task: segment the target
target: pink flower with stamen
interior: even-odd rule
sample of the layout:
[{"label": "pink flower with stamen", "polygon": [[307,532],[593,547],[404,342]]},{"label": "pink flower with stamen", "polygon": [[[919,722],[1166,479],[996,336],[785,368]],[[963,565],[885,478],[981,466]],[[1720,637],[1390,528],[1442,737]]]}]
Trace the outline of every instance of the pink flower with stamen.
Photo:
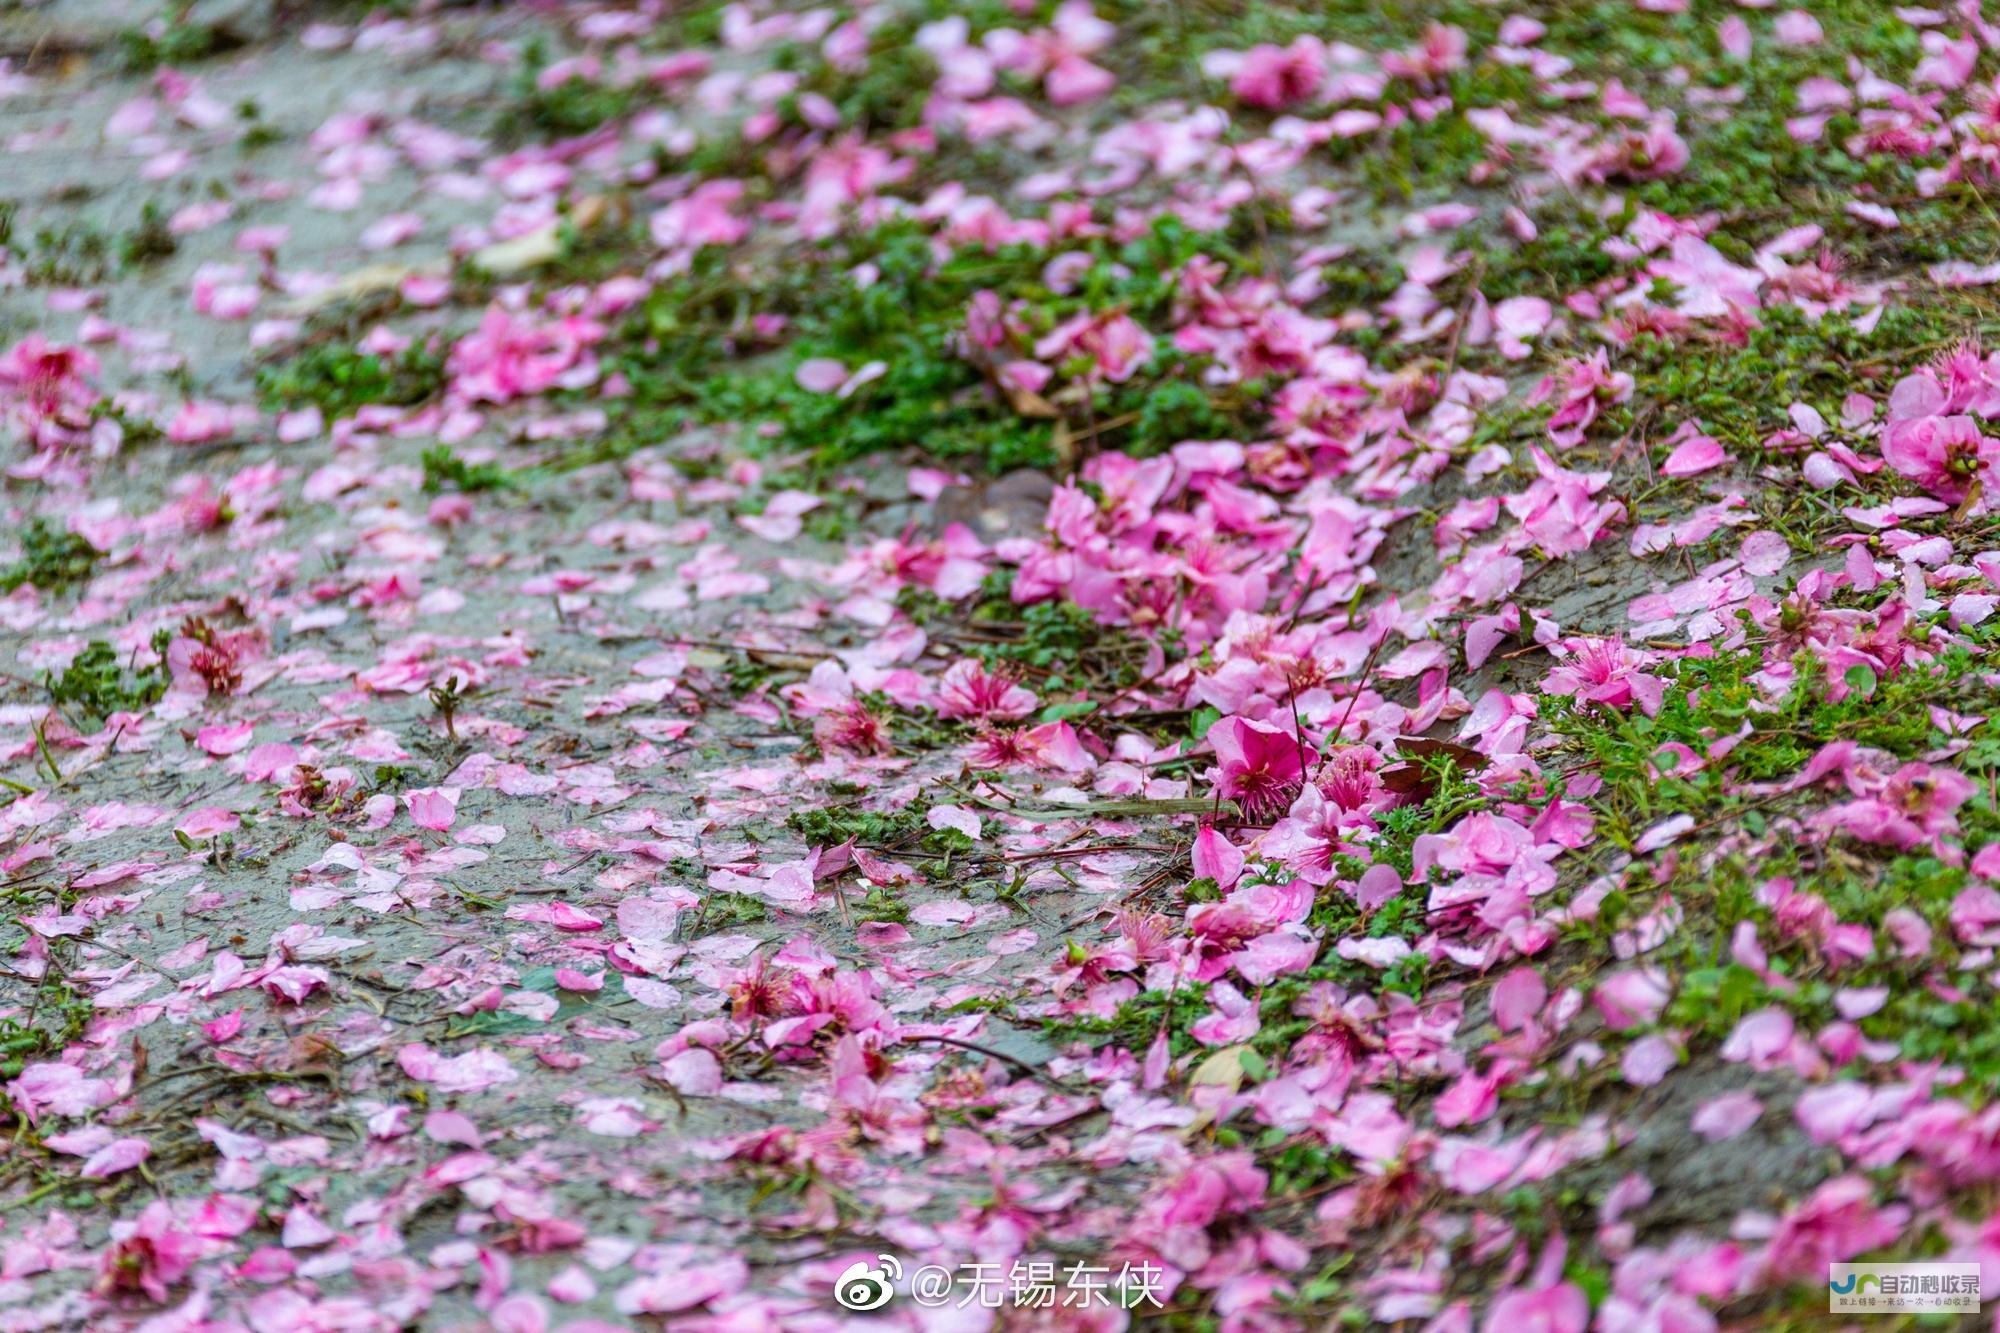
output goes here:
[{"label": "pink flower with stamen", "polygon": [[96,1291],[105,1297],[138,1292],[157,1304],[167,1302],[170,1288],[185,1279],[207,1248],[201,1236],[176,1221],[169,1203],[160,1199],[148,1204],[135,1221],[113,1223],[110,1243],[100,1255]]},{"label": "pink flower with stamen", "polygon": [[1288,808],[1303,779],[1303,742],[1293,734],[1278,727],[1240,717],[1227,717],[1213,724],[1207,735],[1218,760],[1214,787],[1220,797],[1236,800],[1248,818],[1270,817]]},{"label": "pink flower with stamen", "polygon": [[1942,415],[1890,421],[1884,432],[1881,446],[1883,457],[1896,472],[1912,480],[1941,500],[1954,504],[1964,499],[1972,483],[1991,471],[2000,458],[2000,442],[1985,436],[1975,418],[1964,415]]},{"label": "pink flower with stamen", "polygon": [[88,437],[91,408],[97,396],[88,379],[100,370],[97,358],[81,347],[53,344],[39,334],[30,334],[0,357],[0,419],[8,420],[37,448],[52,450],[81,442]]},{"label": "pink flower with stamen", "polygon": [[1016,679],[1008,670],[990,671],[975,659],[962,659],[947,670],[939,686],[938,715],[943,718],[1012,720],[1028,716],[1037,706],[1037,695],[1018,684]]},{"label": "pink flower with stamen", "polygon": [[1658,713],[1666,682],[1642,669],[1653,661],[1653,655],[1632,648],[1616,637],[1595,638],[1578,636],[1562,640],[1555,650],[1562,655],[1559,664],[1544,677],[1540,687],[1548,694],[1564,696],[1621,710],[1629,709],[1635,702],[1647,717]]}]

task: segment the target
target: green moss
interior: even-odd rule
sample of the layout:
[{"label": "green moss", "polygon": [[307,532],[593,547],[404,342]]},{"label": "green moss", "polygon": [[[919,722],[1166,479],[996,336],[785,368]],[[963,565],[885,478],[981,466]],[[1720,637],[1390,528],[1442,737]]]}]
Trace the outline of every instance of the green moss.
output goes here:
[{"label": "green moss", "polygon": [[101,281],[111,272],[114,253],[113,242],[101,229],[86,221],[72,221],[59,225],[45,225],[36,230],[25,271],[31,283],[61,286],[82,286]]},{"label": "green moss", "polygon": [[1045,1021],[1044,1029],[1052,1039],[1064,1042],[1082,1040],[1094,1046],[1109,1044],[1134,1053],[1144,1053],[1162,1030],[1166,1031],[1170,1052],[1177,1058],[1199,1048],[1189,1029],[1207,1012],[1207,983],[1197,983],[1172,993],[1149,991],[1123,1003],[1110,1019],[1075,1014]]},{"label": "green moss", "polygon": [[868,811],[852,807],[839,807],[796,811],[786,817],[785,826],[815,844],[833,844],[853,839],[875,845],[890,843],[912,834],[924,827],[922,816],[908,808],[887,812]]},{"label": "green moss", "polygon": [[1636,388],[1629,402],[1606,412],[1600,432],[1608,438],[1644,424],[1650,436],[1662,440],[1684,420],[1700,419],[1707,431],[1737,452],[1756,455],[1768,434],[1792,427],[1787,411],[1794,401],[1814,406],[1830,421],[1838,419],[1842,400],[1857,390],[1881,397],[1903,371],[1988,328],[1988,320],[1957,301],[1939,300],[1919,305],[1889,305],[1871,332],[1859,332],[1846,314],[1814,318],[1788,304],[1767,308],[1743,345],[1641,335],[1617,359],[1617,367],[1633,374]]},{"label": "green moss", "polygon": [[702,898],[701,904],[687,932],[689,938],[696,938],[730,928],[763,922],[769,917],[764,901],[750,895],[708,889]]},{"label": "green moss", "polygon": [[574,75],[551,87],[542,87],[541,76],[551,62],[546,42],[539,35],[525,46],[514,80],[511,99],[501,113],[499,127],[502,137],[515,141],[535,135],[557,138],[580,136],[632,111],[636,97],[635,88],[610,86]]},{"label": "green moss", "polygon": [[1350,165],[1378,201],[1400,203],[1447,195],[1472,185],[1472,169],[1492,156],[1492,142],[1461,113],[1464,108],[1506,105],[1532,107],[1542,100],[1537,83],[1526,70],[1481,61],[1449,77],[1448,88],[1455,109],[1427,120],[1411,116],[1381,133],[1333,142],[1328,150],[1335,160]]},{"label": "green moss", "polygon": [[[1068,601],[1052,600],[1017,606],[1010,597],[1011,572],[991,574],[976,597],[962,603],[947,603],[922,590],[905,590],[898,602],[917,623],[925,625],[935,638],[983,662],[989,668],[1013,668],[1026,672],[1031,685],[1046,698],[1080,688],[1117,690],[1140,680],[1147,645],[1143,639],[1105,633],[1091,612]],[[1177,634],[1162,633],[1157,643],[1171,658],[1182,655]]]},{"label": "green moss", "polygon": [[131,73],[148,73],[162,66],[182,67],[242,46],[244,40],[223,25],[186,22],[186,12],[191,6],[183,5],[163,13],[153,30],[137,28],[127,29],[118,34],[122,65]]},{"label": "green moss", "polygon": [[427,493],[435,494],[449,489],[467,493],[508,489],[516,484],[514,475],[495,460],[472,464],[459,457],[449,445],[439,444],[424,451],[422,458],[424,477],[421,488]]},{"label": "green moss", "polygon": [[[1815,933],[1784,929],[1774,921],[1766,887],[1778,880],[1823,899],[1838,920],[1878,931],[1891,910],[1913,911],[1928,921],[1950,965],[1952,902],[1968,883],[1967,872],[1920,849],[1908,852],[1834,835],[1830,842],[1777,836],[1773,821],[1799,819],[1826,802],[1819,794],[1777,790],[1829,742],[1851,740],[1904,761],[1935,755],[1949,740],[1932,720],[1932,709],[1980,713],[1988,692],[1979,663],[1991,637],[1974,628],[1974,649],[1956,646],[1882,677],[1857,671],[1839,700],[1810,653],[1795,659],[1796,683],[1781,699],[1769,700],[1752,679],[1764,663],[1761,649],[1680,657],[1652,668],[1669,680],[1657,717],[1576,706],[1568,700],[1543,697],[1540,715],[1565,742],[1544,761],[1597,776],[1603,784],[1586,802],[1609,846],[1630,847],[1640,831],[1676,814],[1694,816],[1702,848],[1684,839],[1659,892],[1672,897],[1688,924],[1664,940],[1649,961],[1678,982],[1663,1022],[1717,1043],[1751,1010],[1780,1004],[1808,1027],[1835,1021],[1835,988],[1883,985],[1893,996],[1888,1008],[1861,1021],[1869,1039],[1898,1043],[1909,1060],[1940,1060],[1973,1075],[1954,1091],[1984,1101],[2000,1072],[2000,1029],[1990,1005],[1948,1000],[1914,983],[1913,966],[1883,934],[1869,956],[1830,967]],[[1605,895],[1594,920],[1571,927],[1579,943],[1601,949],[1606,936],[1659,909],[1659,897],[1636,888]],[[1982,779],[1956,816],[1968,855],[2000,837],[2000,817],[1990,784]],[[1729,942],[1737,925],[1755,921],[1777,985],[1732,958]],[[1677,742],[1701,754],[1725,736],[1734,748],[1686,777],[1665,776],[1662,749]],[[1961,766],[1980,779],[2000,769],[2000,741],[1982,724],[1961,757]]]},{"label": "green moss", "polygon": [[[36,1001],[22,1017],[0,1017],[0,1083],[19,1077],[27,1062],[59,1053],[80,1037],[95,1014],[90,996],[73,987],[62,970],[52,967],[38,989]],[[13,1106],[0,1089],[0,1122],[13,1120]]]},{"label": "green moss", "polygon": [[[702,422],[744,424],[751,443],[807,452],[825,466],[888,450],[917,447],[937,457],[974,461],[992,471],[1053,464],[1057,457],[1057,423],[1045,413],[1023,414],[964,353],[960,340],[969,304],[980,291],[993,291],[1039,334],[1075,314],[1116,309],[1157,330],[1170,314],[1180,270],[1198,253],[1215,257],[1240,274],[1255,268],[1227,239],[1165,221],[1124,247],[1097,240],[1083,252],[1091,261],[1064,293],[1044,285],[1050,255],[1028,245],[938,254],[932,237],[917,223],[899,222],[839,242],[805,262],[753,265],[704,251],[685,278],[657,289],[602,350],[607,370],[622,373],[635,388],[614,440],[658,439],[676,410]],[[1063,429],[1096,445],[1146,452],[1186,439],[1247,435],[1263,412],[1256,385],[1209,393],[1198,384],[1198,366],[1159,343],[1152,360],[1123,384],[1092,386],[1089,404],[1066,404]],[[845,398],[801,389],[794,373],[809,358],[831,358],[853,370],[880,361],[884,372]],[[758,318],[783,321],[783,346],[762,356],[771,336],[759,331]],[[749,354],[749,367],[717,374],[716,365]],[[803,274],[841,273],[834,283],[804,281]]]},{"label": "green moss", "polygon": [[363,406],[377,404],[408,406],[426,401],[442,390],[445,378],[445,358],[419,343],[392,357],[360,352],[345,344],[324,344],[309,349],[291,359],[260,368],[257,377],[259,393],[272,408],[294,408],[309,404],[317,406],[329,417],[347,416]]},{"label": "green moss", "polygon": [[[839,110],[844,124],[875,134],[919,126],[938,70],[930,54],[914,43],[917,22],[913,18],[897,17],[872,33],[868,59],[860,69],[852,72],[821,62],[802,85],[801,91],[816,93],[830,100]],[[796,117],[795,98],[782,109]]]},{"label": "green moss", "polygon": [[89,580],[99,558],[99,552],[83,537],[65,528],[58,529],[39,516],[28,520],[21,532],[22,554],[14,563],[0,569],[0,592],[12,592],[25,585],[31,585],[47,594]]},{"label": "green moss", "polygon": [[127,268],[138,267],[172,255],[178,250],[178,242],[168,225],[166,209],[156,200],[148,200],[142,207],[140,220],[119,238],[118,247],[120,261]]},{"label": "green moss", "polygon": [[1617,224],[1593,225],[1586,219],[1567,218],[1542,225],[1534,241],[1489,246],[1484,252],[1484,265],[1478,288],[1494,303],[1516,296],[1539,296],[1556,303],[1573,292],[1585,289],[1617,272],[1621,265],[1602,246],[1617,230]]},{"label": "green moss", "polygon": [[161,699],[168,684],[164,658],[165,636],[164,631],[153,646],[161,655],[154,665],[142,668],[123,665],[111,643],[96,639],[87,644],[60,674],[48,673],[44,680],[55,704],[89,719],[100,720],[116,712],[138,712]]}]

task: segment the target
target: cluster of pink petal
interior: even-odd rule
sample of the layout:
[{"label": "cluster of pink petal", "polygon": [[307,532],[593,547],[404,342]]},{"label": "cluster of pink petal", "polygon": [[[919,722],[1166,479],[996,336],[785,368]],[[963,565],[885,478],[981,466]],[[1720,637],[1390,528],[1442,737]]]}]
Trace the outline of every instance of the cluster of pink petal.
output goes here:
[{"label": "cluster of pink petal", "polygon": [[91,421],[90,412],[98,397],[91,381],[100,368],[96,356],[81,347],[52,344],[40,334],[31,334],[0,356],[0,416],[37,449],[51,450],[77,444],[88,439]]}]

